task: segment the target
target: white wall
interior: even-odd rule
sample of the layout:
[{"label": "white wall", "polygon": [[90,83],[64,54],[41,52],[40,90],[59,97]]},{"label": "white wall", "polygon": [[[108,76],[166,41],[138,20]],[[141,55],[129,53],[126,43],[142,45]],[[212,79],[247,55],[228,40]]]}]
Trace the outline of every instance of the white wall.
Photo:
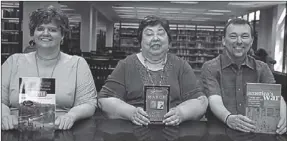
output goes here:
[{"label": "white wall", "polygon": [[275,29],[274,28],[275,36],[275,43],[274,54],[274,58],[277,62],[274,66],[274,70],[277,71],[282,71],[283,67],[282,62],[283,64],[283,56],[284,40],[285,20],[286,12],[286,8],[284,4],[277,6],[274,12],[276,12],[276,20],[275,18],[273,26]]},{"label": "white wall", "polygon": [[258,49],[261,48],[265,49],[272,58],[276,60],[277,63],[274,66],[274,70],[277,71],[281,72],[282,70],[283,55],[284,41],[284,32],[285,22],[286,8],[284,4],[280,4],[282,5],[277,5],[270,8],[261,10],[260,13],[260,18],[258,36]]}]

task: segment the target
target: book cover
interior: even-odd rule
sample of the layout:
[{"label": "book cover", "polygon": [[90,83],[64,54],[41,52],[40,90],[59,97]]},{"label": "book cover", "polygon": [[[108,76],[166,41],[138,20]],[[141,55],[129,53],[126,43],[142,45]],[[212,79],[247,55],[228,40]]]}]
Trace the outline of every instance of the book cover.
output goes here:
[{"label": "book cover", "polygon": [[273,84],[253,83],[247,83],[246,90],[246,116],[252,120],[256,121],[256,128],[255,132],[257,133],[276,134],[277,125],[278,125],[280,118],[280,111],[281,89],[281,84]]},{"label": "book cover", "polygon": [[162,123],[164,115],[169,111],[169,100],[170,90],[170,86],[166,85],[162,86],[156,86],[146,85],[144,86],[144,90],[145,100],[144,109],[147,113],[149,117],[151,124],[164,124]]},{"label": "book cover", "polygon": [[56,101],[55,92],[55,79],[53,78],[26,77],[21,77],[23,78],[19,78],[19,119],[18,129],[23,132],[26,131],[49,131],[53,132],[55,129],[54,123],[55,121],[55,105]]}]

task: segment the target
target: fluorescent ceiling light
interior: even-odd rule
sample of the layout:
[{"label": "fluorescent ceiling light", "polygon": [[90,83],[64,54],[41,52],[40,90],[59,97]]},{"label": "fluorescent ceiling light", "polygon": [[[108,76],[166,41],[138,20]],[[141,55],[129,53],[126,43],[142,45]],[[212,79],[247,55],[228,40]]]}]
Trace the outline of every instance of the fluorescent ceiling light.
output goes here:
[{"label": "fluorescent ceiling light", "polygon": [[208,12],[221,12],[223,13],[228,12],[232,12],[229,10],[208,10]]},{"label": "fluorescent ceiling light", "polygon": [[203,14],[200,12],[189,12],[183,11],[180,13],[184,14],[188,14],[192,15]]},{"label": "fluorescent ceiling light", "polygon": [[194,19],[203,19],[208,20],[206,19],[210,19],[212,18],[202,17],[197,17]]},{"label": "fluorescent ceiling light", "polygon": [[136,16],[132,14],[133,15],[117,15],[120,16]]},{"label": "fluorescent ceiling light", "polygon": [[187,8],[183,9],[183,11],[192,12],[203,12],[207,10],[205,9],[192,9]]},{"label": "fluorescent ceiling light", "polygon": [[229,2],[228,5],[242,6],[247,6],[254,5],[254,3],[248,2]]},{"label": "fluorescent ceiling light", "polygon": [[152,13],[156,11],[144,10],[137,10],[138,13]]},{"label": "fluorescent ceiling light", "polygon": [[132,10],[114,10],[117,12],[135,12],[135,11],[131,9]]},{"label": "fluorescent ceiling light", "polygon": [[179,14],[181,12],[177,11],[160,11],[160,13],[168,13]]},{"label": "fluorescent ceiling light", "polygon": [[205,15],[225,15],[222,13],[202,13]]},{"label": "fluorescent ceiling light", "polygon": [[190,19],[193,21],[205,21],[207,20],[201,19]]},{"label": "fluorescent ceiling light", "polygon": [[112,6],[112,8],[117,9],[134,9],[134,7],[120,7]]},{"label": "fluorescent ceiling light", "polygon": [[181,11],[183,9],[177,8],[160,8],[160,10],[174,11]]},{"label": "fluorescent ceiling light", "polygon": [[198,2],[190,1],[171,1],[170,3],[183,4],[198,4]]},{"label": "fluorescent ceiling light", "polygon": [[145,7],[136,7],[136,9],[145,10],[158,10],[159,8]]}]

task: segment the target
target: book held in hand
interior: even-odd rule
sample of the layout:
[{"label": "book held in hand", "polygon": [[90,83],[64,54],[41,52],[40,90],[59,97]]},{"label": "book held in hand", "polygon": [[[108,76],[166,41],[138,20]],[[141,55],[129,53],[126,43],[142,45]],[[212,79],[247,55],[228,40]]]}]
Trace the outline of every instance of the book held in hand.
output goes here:
[{"label": "book held in hand", "polygon": [[55,121],[55,105],[56,101],[55,92],[55,79],[53,78],[26,77],[21,77],[23,78],[19,78],[19,110],[18,129],[23,132],[28,131],[49,131],[53,132],[55,129],[54,123]]},{"label": "book held in hand", "polygon": [[281,84],[275,84],[255,83],[247,83],[246,90],[246,116],[252,120],[256,122],[256,128],[255,132],[257,133],[276,134],[277,126],[279,122],[280,118],[280,111],[281,89]]},{"label": "book held in hand", "polygon": [[159,86],[145,85],[144,88],[144,92],[145,100],[144,109],[147,113],[149,117],[151,124],[164,124],[162,123],[164,115],[169,111],[169,100],[170,90],[170,86],[166,85],[162,86],[163,85]]}]

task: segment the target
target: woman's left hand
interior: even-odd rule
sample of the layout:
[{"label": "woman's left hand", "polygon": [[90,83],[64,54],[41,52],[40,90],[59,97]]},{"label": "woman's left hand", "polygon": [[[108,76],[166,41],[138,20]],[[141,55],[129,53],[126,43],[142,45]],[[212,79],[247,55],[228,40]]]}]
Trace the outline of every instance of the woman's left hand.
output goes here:
[{"label": "woman's left hand", "polygon": [[177,107],[170,109],[170,110],[166,115],[165,113],[163,123],[166,125],[171,125],[175,126],[180,124],[183,120],[183,115],[179,107]]},{"label": "woman's left hand", "polygon": [[55,120],[55,124],[58,128],[58,129],[62,130],[66,130],[71,128],[73,125],[75,121],[76,120],[74,116],[67,113],[68,114],[65,114],[61,116],[57,117],[56,122]]},{"label": "woman's left hand", "polygon": [[277,128],[276,133],[281,135],[282,134],[286,133],[286,115],[285,117],[283,116],[282,115],[277,126]]}]

